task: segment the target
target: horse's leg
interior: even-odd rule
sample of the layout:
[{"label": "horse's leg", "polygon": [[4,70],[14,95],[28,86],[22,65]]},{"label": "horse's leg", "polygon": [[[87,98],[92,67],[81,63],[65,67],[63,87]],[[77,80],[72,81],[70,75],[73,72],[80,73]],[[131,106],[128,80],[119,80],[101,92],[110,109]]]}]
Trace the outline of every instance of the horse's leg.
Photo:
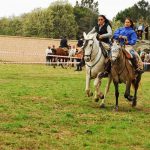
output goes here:
[{"label": "horse's leg", "polygon": [[105,102],[106,96],[109,91],[111,82],[112,82],[112,78],[113,77],[109,76],[107,84],[105,89],[105,93],[103,97],[102,99],[101,97],[102,101],[100,107],[100,108],[104,108],[105,106]]},{"label": "horse's leg", "polygon": [[128,101],[133,101],[133,96],[130,95],[131,81],[129,81],[131,80],[127,81],[126,86],[126,90],[124,96]]},{"label": "horse's leg", "polygon": [[94,99],[96,103],[97,101],[98,103],[100,96],[100,90],[101,80],[98,78],[97,77],[94,81],[95,93]]},{"label": "horse's leg", "polygon": [[119,94],[118,83],[116,82],[114,82],[115,90],[116,103],[115,110],[118,111],[118,100]]},{"label": "horse's leg", "polygon": [[92,96],[93,94],[90,90],[90,76],[87,72],[86,75],[86,89],[85,90],[88,97]]},{"label": "horse's leg", "polygon": [[141,79],[141,75],[138,75],[137,77],[132,83],[134,87],[134,95],[132,103],[132,107],[135,107],[137,103],[137,92],[139,85],[139,83]]}]

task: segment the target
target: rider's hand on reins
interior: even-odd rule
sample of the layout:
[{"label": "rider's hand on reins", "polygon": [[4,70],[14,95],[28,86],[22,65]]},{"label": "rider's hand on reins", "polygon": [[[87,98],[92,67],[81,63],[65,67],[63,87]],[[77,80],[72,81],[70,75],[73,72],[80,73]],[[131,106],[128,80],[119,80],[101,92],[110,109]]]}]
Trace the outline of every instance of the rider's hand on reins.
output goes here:
[{"label": "rider's hand on reins", "polygon": [[102,35],[99,35],[99,38],[100,40],[104,38],[103,37]]}]

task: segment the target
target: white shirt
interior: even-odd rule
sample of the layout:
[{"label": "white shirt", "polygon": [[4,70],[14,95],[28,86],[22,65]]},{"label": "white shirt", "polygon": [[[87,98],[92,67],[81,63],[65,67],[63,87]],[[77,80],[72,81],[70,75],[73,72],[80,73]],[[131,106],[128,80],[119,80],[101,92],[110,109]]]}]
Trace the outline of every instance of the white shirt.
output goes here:
[{"label": "white shirt", "polygon": [[138,28],[138,30],[143,30],[143,26],[141,24]]},{"label": "white shirt", "polygon": [[48,48],[46,50],[46,56],[49,56],[47,55],[52,54],[52,50]]},{"label": "white shirt", "polygon": [[71,49],[69,52],[69,56],[72,57],[75,55],[76,51],[76,49]]}]

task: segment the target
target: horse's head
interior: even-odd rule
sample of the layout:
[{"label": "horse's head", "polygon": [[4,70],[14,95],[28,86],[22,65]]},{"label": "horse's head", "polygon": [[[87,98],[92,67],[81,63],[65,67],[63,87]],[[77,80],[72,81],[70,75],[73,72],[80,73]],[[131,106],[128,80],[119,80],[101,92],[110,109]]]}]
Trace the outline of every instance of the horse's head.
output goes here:
[{"label": "horse's head", "polygon": [[113,45],[111,49],[111,60],[112,64],[118,60],[120,56],[120,52],[121,48],[115,40],[113,43]]},{"label": "horse's head", "polygon": [[84,39],[83,49],[84,53],[84,59],[86,62],[90,62],[92,59],[93,51],[95,48],[97,44],[95,43],[98,42],[96,38],[97,33],[87,34],[87,36],[85,32],[83,33]]}]

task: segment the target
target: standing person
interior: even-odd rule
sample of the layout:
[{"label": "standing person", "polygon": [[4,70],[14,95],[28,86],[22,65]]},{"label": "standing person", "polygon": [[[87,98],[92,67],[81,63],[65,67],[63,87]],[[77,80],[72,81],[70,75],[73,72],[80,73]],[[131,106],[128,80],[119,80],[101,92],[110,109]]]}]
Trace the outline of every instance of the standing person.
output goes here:
[{"label": "standing person", "polygon": [[144,60],[144,69],[145,71],[148,70],[148,65],[147,62],[148,64],[150,60],[149,56],[149,52],[146,52]]},{"label": "standing person", "polygon": [[48,46],[48,49],[47,47],[45,54],[46,52],[46,64],[49,64],[50,62],[50,57],[51,59],[50,55],[52,55],[52,51],[50,46]]},{"label": "standing person", "polygon": [[71,57],[75,57],[76,52],[76,48],[74,44],[72,47],[70,45],[69,53],[70,61],[71,65],[69,66],[74,66],[73,61],[74,63],[74,58]]},{"label": "standing person", "polygon": [[51,49],[52,50],[52,54],[55,55],[56,51],[55,45],[53,45]]},{"label": "standing person", "polygon": [[144,30],[145,34],[145,40],[148,40],[149,36],[149,25],[147,24]]},{"label": "standing person", "polygon": [[138,31],[138,39],[141,40],[142,40],[142,36],[144,29],[144,24],[143,26],[141,22],[140,21],[137,31],[138,29],[137,33]]},{"label": "standing person", "polygon": [[82,71],[83,61],[82,60],[83,56],[83,52],[81,48],[80,50],[77,50],[75,57],[77,57],[76,62],[79,63],[75,66],[77,66],[77,69],[74,71]]},{"label": "standing person", "polygon": [[124,25],[124,27],[117,29],[114,34],[113,38],[116,40],[120,40],[120,42],[124,42],[124,40],[126,40],[125,45],[125,49],[130,55],[131,53],[131,57],[133,58],[130,59],[134,68],[135,68],[136,73],[143,73],[143,65],[141,60],[138,54],[134,49],[133,46],[136,44],[137,40],[137,36],[134,30],[133,29],[133,22],[130,18],[126,18]]},{"label": "standing person", "polygon": [[79,37],[77,45],[77,47],[82,47],[84,42],[83,40],[83,36]]}]

